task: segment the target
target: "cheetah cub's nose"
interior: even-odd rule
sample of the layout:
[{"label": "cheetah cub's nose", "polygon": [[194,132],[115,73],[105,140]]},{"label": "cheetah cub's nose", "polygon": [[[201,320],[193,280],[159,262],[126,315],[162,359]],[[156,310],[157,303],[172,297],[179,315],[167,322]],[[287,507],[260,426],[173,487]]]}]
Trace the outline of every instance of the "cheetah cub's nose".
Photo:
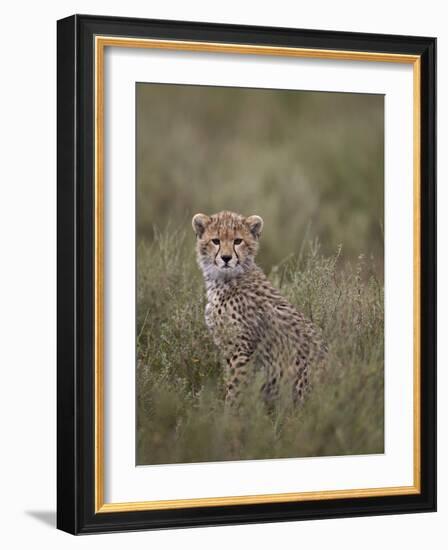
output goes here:
[{"label": "cheetah cub's nose", "polygon": [[225,263],[226,264],[230,261],[232,257],[228,255],[222,255],[221,258]]}]

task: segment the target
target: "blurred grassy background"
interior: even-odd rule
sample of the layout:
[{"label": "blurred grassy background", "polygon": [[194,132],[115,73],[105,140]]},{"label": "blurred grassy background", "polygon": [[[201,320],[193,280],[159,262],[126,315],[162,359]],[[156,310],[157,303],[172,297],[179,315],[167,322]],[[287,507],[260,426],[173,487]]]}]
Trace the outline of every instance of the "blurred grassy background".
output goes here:
[{"label": "blurred grassy background", "polygon": [[[137,464],[150,464],[286,457],[379,453],[384,451],[383,308],[383,176],[384,156],[383,97],[369,95],[137,84]],[[224,383],[220,357],[204,325],[205,298],[202,277],[195,260],[195,240],[190,221],[195,212],[213,213],[224,209],[263,216],[265,222],[258,261],[272,281],[292,303],[322,328],[330,348],[327,371],[314,373],[314,391],[301,409],[294,409],[281,400],[273,412],[265,409],[256,390],[249,391],[237,415],[224,408]]]},{"label": "blurred grassy background", "polygon": [[187,226],[195,212],[212,213],[226,209],[248,215],[257,214],[263,217],[266,226],[258,262],[267,269],[295,251],[306,233],[308,239],[319,238],[324,253],[332,253],[342,242],[344,257],[356,257],[361,251],[382,259],[383,244],[384,96],[374,95],[146,84],[137,84],[137,233],[140,238],[153,240],[155,226],[162,230],[169,222]]}]

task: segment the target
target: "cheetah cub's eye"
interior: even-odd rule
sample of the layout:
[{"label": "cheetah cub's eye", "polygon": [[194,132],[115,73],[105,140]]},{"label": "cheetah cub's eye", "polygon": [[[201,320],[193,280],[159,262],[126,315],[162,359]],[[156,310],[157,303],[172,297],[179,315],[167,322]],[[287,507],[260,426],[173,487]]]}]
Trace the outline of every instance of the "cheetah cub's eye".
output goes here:
[{"label": "cheetah cub's eye", "polygon": [[242,243],[242,239],[240,238],[236,238],[238,239],[234,239],[234,244],[237,245],[241,244]]},{"label": "cheetah cub's eye", "polygon": [[219,245],[220,243],[220,239],[214,238],[216,239],[212,239],[212,243],[216,245]]}]

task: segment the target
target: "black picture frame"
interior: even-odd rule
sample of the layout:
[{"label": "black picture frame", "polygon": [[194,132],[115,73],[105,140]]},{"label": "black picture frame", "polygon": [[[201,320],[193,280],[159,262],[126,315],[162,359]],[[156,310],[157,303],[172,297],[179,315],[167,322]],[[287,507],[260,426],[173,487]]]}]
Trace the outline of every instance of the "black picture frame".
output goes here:
[{"label": "black picture frame", "polygon": [[[436,123],[436,42],[434,38],[280,28],[275,28],[78,15],[57,22],[57,84],[58,102],[57,111],[58,247],[58,272],[57,311],[58,320],[57,425],[58,448],[57,463],[57,527],[72,534],[297,520],[436,511]],[[95,413],[94,366],[95,259],[94,226],[95,222],[94,169],[95,130],[94,125],[94,38],[98,35],[252,45],[417,55],[421,61],[421,163],[421,290],[420,294],[421,380],[421,485],[419,494],[362,497],[288,502],[95,513],[95,459],[94,420]]]}]

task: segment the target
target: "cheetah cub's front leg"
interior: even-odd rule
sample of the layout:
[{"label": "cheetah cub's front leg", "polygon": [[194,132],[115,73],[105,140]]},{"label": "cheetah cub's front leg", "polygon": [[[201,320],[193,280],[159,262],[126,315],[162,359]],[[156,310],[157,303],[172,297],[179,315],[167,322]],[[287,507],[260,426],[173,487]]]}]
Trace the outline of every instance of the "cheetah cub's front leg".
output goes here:
[{"label": "cheetah cub's front leg", "polygon": [[242,390],[247,386],[248,380],[248,371],[249,355],[243,351],[236,351],[231,357],[227,359],[227,370],[226,391],[225,400],[227,405],[234,406],[238,403]]}]

